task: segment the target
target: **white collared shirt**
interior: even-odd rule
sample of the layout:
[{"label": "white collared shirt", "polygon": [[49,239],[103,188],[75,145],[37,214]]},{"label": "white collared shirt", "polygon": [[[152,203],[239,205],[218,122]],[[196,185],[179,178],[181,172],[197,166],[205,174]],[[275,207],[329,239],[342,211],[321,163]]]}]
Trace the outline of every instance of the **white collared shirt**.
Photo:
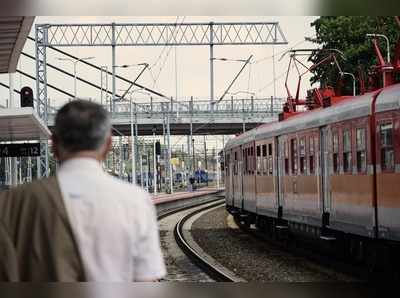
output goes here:
[{"label": "white collared shirt", "polygon": [[70,221],[73,233],[77,241],[86,275],[88,281],[138,281],[159,279],[166,274],[165,266],[161,251],[155,209],[149,194],[137,187],[119,180],[104,172],[101,167],[100,163],[93,159],[85,158],[76,158],[64,162],[60,167],[57,173],[57,177]]}]

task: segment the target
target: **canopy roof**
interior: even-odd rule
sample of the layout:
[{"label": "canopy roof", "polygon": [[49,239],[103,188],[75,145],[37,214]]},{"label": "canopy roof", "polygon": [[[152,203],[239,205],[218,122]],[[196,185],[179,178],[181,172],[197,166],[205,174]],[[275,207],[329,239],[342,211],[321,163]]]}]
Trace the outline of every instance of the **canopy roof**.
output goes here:
[{"label": "canopy roof", "polygon": [[16,71],[18,60],[28,35],[31,29],[35,17],[23,17],[25,16],[8,17],[0,16],[0,73],[12,73]]}]

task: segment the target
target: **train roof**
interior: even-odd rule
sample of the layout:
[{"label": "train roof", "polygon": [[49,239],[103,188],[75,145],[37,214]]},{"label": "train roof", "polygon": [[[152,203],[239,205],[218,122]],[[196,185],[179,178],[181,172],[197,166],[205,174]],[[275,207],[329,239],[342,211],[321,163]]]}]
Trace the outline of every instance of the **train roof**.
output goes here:
[{"label": "train roof", "polygon": [[[239,145],[247,143],[251,141],[269,138],[281,135],[328,125],[333,123],[370,115],[372,111],[371,109],[374,94],[378,91],[376,91],[345,100],[330,107],[317,109],[299,114],[284,121],[264,124],[252,130],[246,132],[228,141],[226,145],[225,149],[230,149]],[[400,108],[400,84],[397,84],[383,89],[377,100],[376,107],[376,112],[382,112],[388,110]]]}]

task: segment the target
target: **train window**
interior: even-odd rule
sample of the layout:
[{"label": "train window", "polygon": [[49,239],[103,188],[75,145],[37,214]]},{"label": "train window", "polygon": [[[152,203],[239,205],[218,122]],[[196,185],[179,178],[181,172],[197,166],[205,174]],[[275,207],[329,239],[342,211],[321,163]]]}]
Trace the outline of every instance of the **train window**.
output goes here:
[{"label": "train window", "polygon": [[306,146],[305,141],[305,137],[302,137],[300,140],[299,146],[300,160],[300,172],[301,174],[305,174],[306,172],[306,156],[305,158],[306,153],[305,146]]},{"label": "train window", "polygon": [[284,143],[284,153],[285,159],[284,157],[285,174],[288,175],[289,173],[289,162],[288,145],[286,141]]},{"label": "train window", "polygon": [[256,169],[257,165],[256,164],[256,159],[255,157],[256,153],[256,149],[255,147],[251,147],[252,155],[252,173],[254,176]]},{"label": "train window", "polygon": [[357,154],[356,158],[357,170],[359,172],[365,172],[366,168],[366,133],[365,128],[357,128],[356,131],[356,150]]},{"label": "train window", "polygon": [[337,132],[333,132],[332,136],[333,150],[332,156],[333,166],[333,171],[334,173],[338,173],[339,169],[339,149],[338,134]]},{"label": "train window", "polygon": [[391,123],[380,124],[380,136],[381,158],[381,166],[382,170],[386,170],[386,171],[395,169],[394,168],[394,158],[393,137],[393,124]]},{"label": "train window", "polygon": [[297,139],[292,139],[291,142],[291,171],[292,175],[297,175],[297,156],[298,158],[297,151]]},{"label": "train window", "polygon": [[349,129],[347,129],[343,131],[343,171],[347,173],[352,171],[352,167],[351,148],[351,133]]},{"label": "train window", "polygon": [[242,155],[243,157],[242,162],[243,160],[242,167],[242,174],[243,172],[246,176],[247,166],[247,148],[246,148],[244,149],[243,150],[243,155]]},{"label": "train window", "polygon": [[228,176],[230,176],[229,168],[231,167],[229,167],[230,163],[230,156],[228,153],[226,156],[226,162],[225,167],[226,165],[225,169],[227,177]]},{"label": "train window", "polygon": [[250,167],[249,163],[250,159],[250,148],[246,148],[246,165],[245,174],[248,175],[250,170],[249,167]]},{"label": "train window", "polygon": [[237,161],[238,163],[237,158],[237,152],[235,152],[234,155],[234,162],[233,175],[235,175],[236,177],[237,173]]},{"label": "train window", "polygon": [[266,151],[267,146],[265,144],[263,145],[262,146],[262,155],[264,158],[267,154],[266,153],[267,149]]},{"label": "train window", "polygon": [[267,151],[266,153],[267,149],[266,151],[267,146],[265,145],[266,144],[262,145],[262,150],[263,166],[263,174],[266,175],[267,173],[267,159],[266,157],[267,153],[266,155]]},{"label": "train window", "polygon": [[310,136],[309,139],[309,172],[310,174],[314,174],[315,169],[314,160],[315,144],[314,140],[314,136]]},{"label": "train window", "polygon": [[268,173],[269,175],[273,175],[273,157],[272,159],[273,153],[272,148],[272,144],[268,144]]},{"label": "train window", "polygon": [[261,165],[261,146],[257,146],[256,152],[257,156],[257,175],[260,175],[261,173],[262,168],[261,170],[262,163]]},{"label": "train window", "polygon": [[254,154],[254,147],[251,147],[250,150],[250,157],[251,155],[250,160],[250,173],[248,174],[254,174],[254,156],[253,158]]}]

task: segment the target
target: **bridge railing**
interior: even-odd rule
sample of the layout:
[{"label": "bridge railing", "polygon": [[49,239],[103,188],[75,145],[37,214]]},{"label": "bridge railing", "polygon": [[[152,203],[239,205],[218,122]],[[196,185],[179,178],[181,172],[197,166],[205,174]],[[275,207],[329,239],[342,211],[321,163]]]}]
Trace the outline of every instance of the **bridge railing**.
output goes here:
[{"label": "bridge railing", "polygon": [[[274,116],[282,111],[283,98],[267,98],[259,99],[249,98],[244,99],[230,99],[219,101],[213,103],[209,100],[171,101],[156,102],[152,100],[146,103],[132,103],[133,111],[138,118],[142,118],[157,117],[161,118],[168,113],[174,117],[179,116],[209,118],[222,115],[229,115],[236,118],[239,117],[247,118],[247,116],[265,115]],[[131,105],[130,101],[115,101],[113,118],[122,118],[129,117],[131,110]],[[49,106],[48,113],[50,119],[53,118],[58,108]],[[110,111],[110,105],[108,104],[103,106]]]},{"label": "bridge railing", "polygon": [[[133,105],[136,106],[135,112],[139,114],[144,113],[162,114],[167,112],[172,113],[178,113],[195,115],[202,113],[222,113],[226,114],[239,113],[268,113],[275,114],[282,111],[283,98],[276,98],[272,100],[269,98],[267,99],[245,99],[225,100],[213,103],[211,101],[207,100],[161,102],[139,103]],[[116,102],[114,113],[126,113],[130,112],[130,102]]]}]

